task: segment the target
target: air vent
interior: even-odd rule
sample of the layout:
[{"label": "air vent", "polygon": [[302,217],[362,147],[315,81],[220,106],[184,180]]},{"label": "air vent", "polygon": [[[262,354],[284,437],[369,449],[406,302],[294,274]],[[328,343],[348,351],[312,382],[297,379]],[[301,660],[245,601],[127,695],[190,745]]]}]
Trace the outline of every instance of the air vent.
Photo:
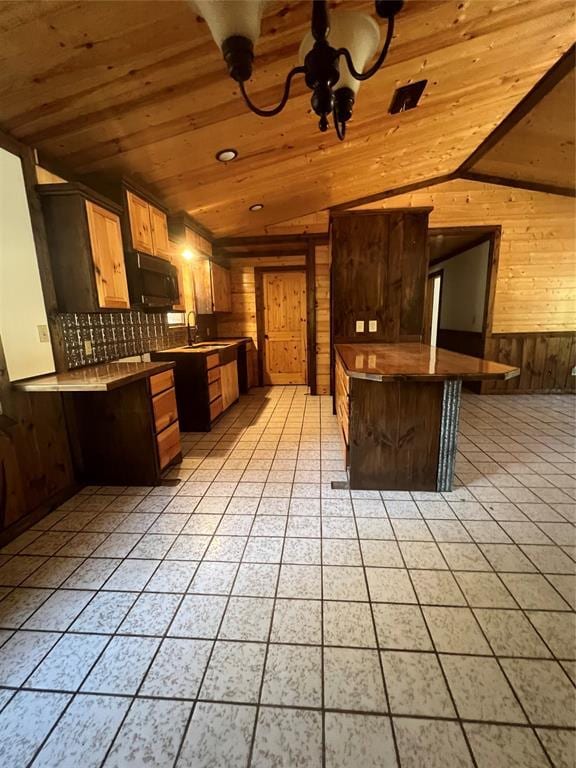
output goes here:
[{"label": "air vent", "polygon": [[389,114],[395,114],[413,109],[417,106],[428,81],[422,80],[399,88],[395,92],[389,110]]}]

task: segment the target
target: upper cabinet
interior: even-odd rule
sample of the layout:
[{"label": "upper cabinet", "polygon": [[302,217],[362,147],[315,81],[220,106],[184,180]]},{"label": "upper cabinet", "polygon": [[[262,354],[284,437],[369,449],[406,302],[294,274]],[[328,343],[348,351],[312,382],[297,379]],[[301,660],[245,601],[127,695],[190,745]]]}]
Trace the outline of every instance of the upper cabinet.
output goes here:
[{"label": "upper cabinet", "polygon": [[87,199],[85,203],[88,222],[89,233],[99,306],[106,308],[125,308],[129,306],[126,274],[122,244],[119,215]]},{"label": "upper cabinet", "polygon": [[129,189],[126,189],[126,209],[132,249],[169,260],[171,259],[171,251],[168,234],[168,225],[166,213]]},{"label": "upper cabinet", "polygon": [[102,309],[126,309],[130,306],[125,267],[120,222],[121,208],[79,183],[42,185],[38,188],[45,220],[46,231],[59,310],[65,312],[87,312]]},{"label": "upper cabinet", "polygon": [[212,261],[212,278],[213,300],[213,306],[214,312],[232,312],[231,293],[231,283],[230,270]]},{"label": "upper cabinet", "polygon": [[132,244],[134,250],[142,251],[149,254],[153,254],[152,235],[149,206],[147,202],[130,191],[127,191],[126,195],[128,220],[129,224]]}]

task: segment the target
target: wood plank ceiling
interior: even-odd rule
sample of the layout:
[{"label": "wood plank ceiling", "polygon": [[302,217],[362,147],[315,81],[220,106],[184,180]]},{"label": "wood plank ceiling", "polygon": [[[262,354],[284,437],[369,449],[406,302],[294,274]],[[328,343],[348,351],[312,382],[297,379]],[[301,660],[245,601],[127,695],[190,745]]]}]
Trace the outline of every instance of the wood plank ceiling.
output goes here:
[{"label": "wood plank ceiling", "polygon": [[[267,225],[306,215],[346,201],[454,171],[572,44],[575,30],[572,0],[408,0],[397,21],[397,30],[386,67],[361,88],[347,141],[340,143],[332,133],[320,134],[309,106],[309,93],[300,80],[285,111],[276,118],[260,119],[246,109],[203,22],[185,0],[168,2],[107,0],[95,2],[61,0],[0,2],[0,127],[77,174],[127,174],[148,185],[174,210],[184,209],[219,236],[264,230]],[[256,50],[255,76],[248,89],[257,105],[270,106],[277,101],[286,72],[296,63],[299,44],[309,26],[310,2],[271,2]],[[429,82],[418,110],[394,116],[386,114],[395,87],[427,77]],[[227,166],[214,161],[215,152],[230,145],[239,149],[240,158]],[[373,11],[369,0],[342,0],[332,5]],[[264,202],[264,210],[250,214],[247,207],[254,202]]]},{"label": "wood plank ceiling", "polygon": [[576,173],[574,141],[576,130],[575,97],[576,93],[576,72],[572,69],[541,101],[490,149],[468,169],[473,172],[505,179],[551,185],[569,190],[576,188]]}]

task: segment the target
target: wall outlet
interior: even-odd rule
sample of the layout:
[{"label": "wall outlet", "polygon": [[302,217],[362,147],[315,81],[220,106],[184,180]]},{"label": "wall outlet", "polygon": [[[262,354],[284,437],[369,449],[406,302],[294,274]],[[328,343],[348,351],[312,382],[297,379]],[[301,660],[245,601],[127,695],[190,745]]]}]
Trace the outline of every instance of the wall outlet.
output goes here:
[{"label": "wall outlet", "polygon": [[85,355],[90,356],[93,352],[92,343],[90,340],[86,340],[85,342],[84,340],[84,349]]},{"label": "wall outlet", "polygon": [[362,320],[357,320],[356,323],[356,332],[359,333],[364,333],[365,326],[365,322]]},{"label": "wall outlet", "polygon": [[377,332],[377,321],[375,320],[370,320],[369,323],[369,331],[370,333]]},{"label": "wall outlet", "polygon": [[38,325],[37,328],[39,340],[42,343],[48,343],[50,340],[48,326],[46,325]]}]

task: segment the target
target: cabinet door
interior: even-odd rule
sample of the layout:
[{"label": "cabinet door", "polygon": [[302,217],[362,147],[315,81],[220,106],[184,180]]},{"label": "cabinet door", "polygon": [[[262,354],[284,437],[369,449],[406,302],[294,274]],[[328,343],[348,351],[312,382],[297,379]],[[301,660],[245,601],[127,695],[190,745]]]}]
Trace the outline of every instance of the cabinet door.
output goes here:
[{"label": "cabinet door", "polygon": [[239,398],[239,388],[237,370],[237,361],[233,361],[220,367],[222,400],[222,407],[224,411],[234,402]]},{"label": "cabinet door", "polygon": [[211,265],[209,260],[205,258],[199,258],[193,262],[192,273],[193,271],[194,289],[196,307],[197,314],[211,314],[214,312],[213,303],[211,277]]},{"label": "cabinet door", "polygon": [[162,258],[170,260],[171,256],[171,249],[169,239],[167,220],[167,216],[164,212],[149,204],[150,225],[151,227],[153,254]]},{"label": "cabinet door", "polygon": [[150,214],[150,206],[146,201],[129,191],[126,192],[127,196],[128,214],[133,248],[138,251],[142,251],[149,254],[153,254],[153,247]]},{"label": "cabinet door", "polygon": [[231,312],[231,284],[230,271],[213,262],[212,267],[213,300],[214,312]]},{"label": "cabinet door", "polygon": [[129,308],[129,298],[126,275],[119,217],[106,209],[86,200],[86,208],[94,269],[99,306],[103,308]]}]

